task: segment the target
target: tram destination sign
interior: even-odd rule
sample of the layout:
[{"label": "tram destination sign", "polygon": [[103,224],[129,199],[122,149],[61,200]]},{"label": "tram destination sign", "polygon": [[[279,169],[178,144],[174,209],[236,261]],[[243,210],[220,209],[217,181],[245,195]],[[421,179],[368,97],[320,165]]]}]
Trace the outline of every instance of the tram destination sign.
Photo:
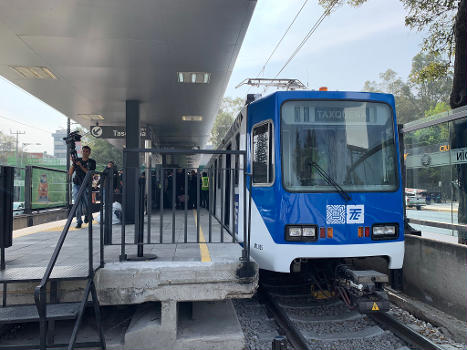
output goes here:
[{"label": "tram destination sign", "polygon": [[[125,138],[126,134],[126,130],[124,126],[91,126],[90,130],[90,134],[95,138],[108,139],[120,139]],[[140,130],[140,137],[146,139],[151,139],[147,128],[143,127]]]}]

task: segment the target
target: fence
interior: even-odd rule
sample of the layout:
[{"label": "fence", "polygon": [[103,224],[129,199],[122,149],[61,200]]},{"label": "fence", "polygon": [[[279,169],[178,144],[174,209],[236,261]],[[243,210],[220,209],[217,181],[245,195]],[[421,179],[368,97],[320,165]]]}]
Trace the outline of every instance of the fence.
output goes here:
[{"label": "fence", "polygon": [[[180,156],[208,154],[215,156],[221,166],[203,169],[162,164],[152,166],[151,156],[144,173],[140,173],[140,169],[128,167],[123,171],[122,202],[122,212],[119,242],[114,243],[112,225],[104,225],[104,242],[108,244],[117,244],[121,246],[120,261],[128,260],[127,245],[137,245],[137,255],[130,258],[138,260],[151,258],[150,254],[144,254],[144,245],[157,244],[225,243],[242,243],[242,260],[246,262],[250,261],[250,214],[247,201],[251,201],[246,186],[250,175],[244,171],[246,164],[246,152],[237,150],[177,150],[155,149],[126,149],[124,153],[124,165],[128,158],[150,153],[160,155],[162,159],[168,156]],[[130,209],[126,207],[135,197],[134,220],[134,230],[129,230],[127,214]],[[126,185],[129,171],[136,175],[135,184],[138,193],[129,193]],[[113,199],[104,195],[107,206],[104,212],[107,221]],[[113,177],[109,177],[105,184],[105,193],[111,193]],[[205,238],[200,226],[203,221],[208,231]],[[208,179],[203,185],[202,176]],[[190,210],[194,210],[192,220]],[[144,210],[147,214],[145,223]]]}]

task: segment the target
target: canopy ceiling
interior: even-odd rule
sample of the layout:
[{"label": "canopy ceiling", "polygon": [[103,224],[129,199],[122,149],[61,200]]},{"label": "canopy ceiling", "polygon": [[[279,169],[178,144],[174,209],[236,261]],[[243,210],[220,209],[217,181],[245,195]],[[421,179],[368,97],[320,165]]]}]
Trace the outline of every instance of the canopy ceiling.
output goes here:
[{"label": "canopy ceiling", "polygon": [[[96,123],[79,115],[98,114],[104,117],[99,125],[125,125],[125,100],[140,100],[141,126],[152,126],[162,146],[186,147],[201,146],[207,141],[209,131],[225,90],[257,0],[13,0],[0,0],[0,75],[6,78],[84,126],[88,127]],[[34,79],[22,77],[12,66],[45,67],[58,79]],[[208,83],[179,83],[177,72],[208,72],[210,76]],[[183,115],[204,117],[201,122],[182,121]]]}]

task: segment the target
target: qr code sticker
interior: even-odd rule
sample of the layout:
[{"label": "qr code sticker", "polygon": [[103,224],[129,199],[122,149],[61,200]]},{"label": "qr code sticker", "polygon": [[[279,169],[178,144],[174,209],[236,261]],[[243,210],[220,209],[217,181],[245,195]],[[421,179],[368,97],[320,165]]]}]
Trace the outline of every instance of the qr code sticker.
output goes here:
[{"label": "qr code sticker", "polygon": [[345,205],[327,205],[326,208],[326,223],[329,224],[345,224],[346,218],[346,214]]}]

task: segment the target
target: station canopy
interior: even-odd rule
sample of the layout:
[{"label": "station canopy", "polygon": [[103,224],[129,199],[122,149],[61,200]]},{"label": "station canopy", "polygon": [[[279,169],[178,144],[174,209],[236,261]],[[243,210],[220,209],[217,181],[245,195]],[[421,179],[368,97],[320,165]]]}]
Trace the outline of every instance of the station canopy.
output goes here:
[{"label": "station canopy", "polygon": [[161,146],[183,148],[202,147],[205,143],[231,74],[257,0],[13,0],[0,0],[0,74],[7,79],[87,128],[98,123],[102,126],[125,126],[125,100],[140,100],[140,125],[151,127]]}]

